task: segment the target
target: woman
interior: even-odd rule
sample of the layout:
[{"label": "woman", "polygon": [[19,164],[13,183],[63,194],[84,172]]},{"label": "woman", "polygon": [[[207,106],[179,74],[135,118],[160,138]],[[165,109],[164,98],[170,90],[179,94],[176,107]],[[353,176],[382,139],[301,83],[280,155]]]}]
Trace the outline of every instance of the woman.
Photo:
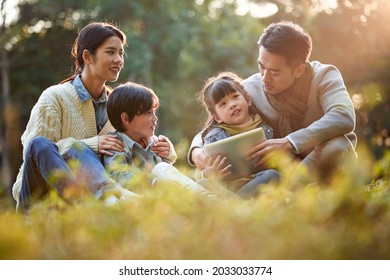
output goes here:
[{"label": "woman", "polygon": [[[106,109],[106,102],[110,89],[105,85],[106,81],[113,82],[117,80],[124,63],[124,46],[126,42],[126,35],[116,27],[107,23],[91,23],[81,30],[73,45],[72,54],[75,60],[75,71],[73,75],[59,84],[52,86],[45,90],[32,110],[30,118],[22,138],[24,161],[13,188],[13,195],[17,203],[17,208],[27,209],[33,199],[41,199],[52,187],[68,201],[78,197],[85,191],[94,193],[97,198],[104,198],[114,193],[118,197],[136,195],[123,189],[108,177],[97,155],[102,154],[111,155],[108,150],[123,151],[123,143],[115,137],[106,133],[114,130],[108,119]],[[156,149],[163,157],[176,157],[171,143],[162,137]],[[76,162],[78,167],[76,173],[68,164],[70,160]]]}]

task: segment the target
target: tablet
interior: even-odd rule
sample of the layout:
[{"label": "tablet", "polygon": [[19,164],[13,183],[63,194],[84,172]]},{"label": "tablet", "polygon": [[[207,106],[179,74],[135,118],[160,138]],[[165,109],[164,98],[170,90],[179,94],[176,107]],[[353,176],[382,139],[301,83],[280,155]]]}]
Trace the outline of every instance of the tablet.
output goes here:
[{"label": "tablet", "polygon": [[247,176],[258,172],[260,170],[254,167],[258,159],[255,159],[251,161],[247,161],[247,152],[254,146],[262,141],[266,140],[265,134],[263,128],[257,128],[252,130],[235,135],[212,143],[206,144],[203,146],[205,153],[209,156],[214,156],[221,155],[227,157],[228,162],[232,165],[231,175],[224,179],[229,180],[233,180]]}]

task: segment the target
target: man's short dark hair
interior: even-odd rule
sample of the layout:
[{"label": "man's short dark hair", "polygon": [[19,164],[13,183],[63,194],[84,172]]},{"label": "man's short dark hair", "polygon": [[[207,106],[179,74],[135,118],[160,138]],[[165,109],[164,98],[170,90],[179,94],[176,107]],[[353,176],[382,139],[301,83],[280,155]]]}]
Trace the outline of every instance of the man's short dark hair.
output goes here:
[{"label": "man's short dark hair", "polygon": [[295,66],[308,61],[312,50],[312,41],[310,36],[300,25],[287,21],[282,21],[280,22],[270,24],[263,32],[258,42],[259,47],[262,46],[270,52],[277,53],[285,57],[288,65]]}]

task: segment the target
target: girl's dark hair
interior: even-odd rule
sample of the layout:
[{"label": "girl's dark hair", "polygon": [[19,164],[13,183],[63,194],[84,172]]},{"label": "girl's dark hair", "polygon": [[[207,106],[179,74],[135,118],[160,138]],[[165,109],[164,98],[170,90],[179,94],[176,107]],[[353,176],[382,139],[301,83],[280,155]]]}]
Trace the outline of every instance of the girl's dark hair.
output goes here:
[{"label": "girl's dark hair", "polygon": [[81,74],[84,66],[83,53],[84,50],[88,50],[93,56],[95,54],[97,49],[109,38],[113,36],[118,37],[121,41],[123,45],[126,45],[126,35],[122,31],[112,24],[105,22],[94,22],[87,25],[80,31],[78,36],[74,42],[71,53],[73,58],[75,59],[75,70],[72,76],[69,77],[61,82],[62,83],[72,80],[79,74]]},{"label": "girl's dark hair", "polygon": [[[208,79],[205,83],[199,94],[199,100],[208,113],[208,118],[205,123],[203,127],[202,138],[208,133],[213,126],[217,124],[212,115],[216,113],[215,110],[215,106],[220,100],[226,96],[235,92],[238,92],[247,98],[250,99],[249,95],[242,84],[241,85],[242,79],[238,75],[232,72],[222,72]],[[249,108],[249,112],[252,114],[258,113],[252,102]]]},{"label": "girl's dark hair", "polygon": [[125,130],[122,124],[121,115],[122,113],[126,113],[130,122],[136,115],[140,115],[152,109],[157,109],[160,105],[158,97],[153,90],[143,85],[132,82],[128,82],[115,88],[110,95],[108,99],[107,106],[107,111],[109,119],[114,128],[122,133]]}]

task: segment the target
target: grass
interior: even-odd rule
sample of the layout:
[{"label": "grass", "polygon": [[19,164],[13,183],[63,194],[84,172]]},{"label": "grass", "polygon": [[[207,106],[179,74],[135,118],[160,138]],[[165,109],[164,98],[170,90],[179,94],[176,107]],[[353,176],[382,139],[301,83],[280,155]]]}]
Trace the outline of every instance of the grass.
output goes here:
[{"label": "grass", "polygon": [[[352,171],[347,168],[339,173],[327,184],[314,183],[291,186],[292,176],[297,174],[296,166],[284,158],[278,158],[277,162],[284,167],[283,179],[279,184],[263,186],[260,197],[247,201],[239,201],[228,198],[217,201],[210,201],[172,185],[164,185],[158,188],[146,190],[142,199],[137,202],[125,202],[109,207],[89,197],[74,205],[68,205],[52,193],[47,199],[35,205],[30,214],[24,217],[10,209],[2,209],[0,216],[0,259],[105,259],[151,259],[155,260],[164,259],[208,260],[225,259],[318,259],[390,259],[390,246],[388,239],[390,232],[389,153],[381,161],[373,161],[363,151],[358,168]],[[383,178],[367,182],[367,178],[379,175]]]}]

